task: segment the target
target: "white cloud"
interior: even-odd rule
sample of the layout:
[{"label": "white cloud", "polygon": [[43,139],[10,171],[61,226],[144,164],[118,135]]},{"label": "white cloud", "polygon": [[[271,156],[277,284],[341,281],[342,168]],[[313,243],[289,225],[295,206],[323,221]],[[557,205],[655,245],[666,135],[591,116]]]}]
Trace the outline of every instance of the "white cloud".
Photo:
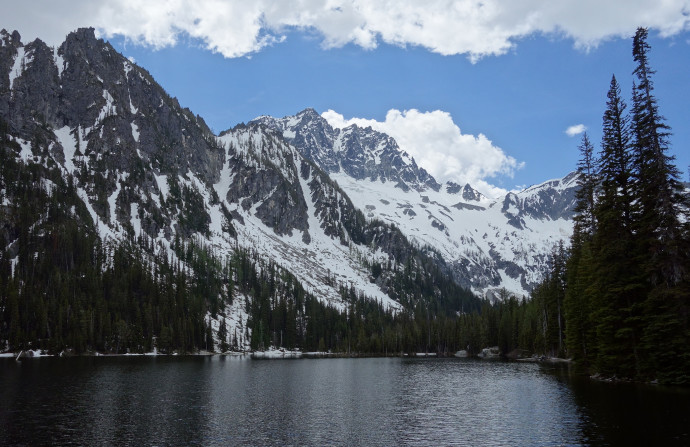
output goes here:
[{"label": "white cloud", "polygon": [[342,115],[330,109],[321,115],[334,127],[343,128],[356,123],[360,127],[370,126],[374,129],[391,135],[397,142],[401,149],[413,156],[418,165],[424,168],[438,180],[442,182],[452,180],[462,185],[468,183],[489,197],[503,195],[506,191],[489,183],[487,179],[500,175],[512,177],[514,171],[521,168],[524,164],[505,154],[502,149],[496,146],[483,134],[476,136],[463,134],[449,113],[443,111],[421,112],[414,109],[403,111],[390,109],[383,122],[360,118],[345,119]]},{"label": "white cloud", "polygon": [[572,39],[576,47],[587,49],[609,38],[632,35],[638,26],[648,26],[666,37],[690,30],[690,0],[559,0],[455,0],[430,0],[423,2],[411,0],[257,0],[249,2],[241,0],[118,0],[102,3],[85,0],[62,1],[16,2],[11,7],[3,8],[2,27],[18,30],[30,39],[38,36],[52,44],[60,43],[67,33],[80,26],[94,26],[105,36],[122,35],[134,42],[159,47],[175,45],[182,33],[199,39],[210,49],[231,58],[246,55],[283,40],[287,29],[307,29],[321,36],[324,47],[337,47],[351,43],[370,49],[382,42],[398,45],[416,45],[444,55],[464,54],[475,60],[485,56],[505,54],[522,38],[539,32]]},{"label": "white cloud", "polygon": [[577,135],[581,134],[586,131],[587,127],[583,124],[576,124],[578,125],[573,125],[568,127],[565,132],[569,137],[573,137]]}]

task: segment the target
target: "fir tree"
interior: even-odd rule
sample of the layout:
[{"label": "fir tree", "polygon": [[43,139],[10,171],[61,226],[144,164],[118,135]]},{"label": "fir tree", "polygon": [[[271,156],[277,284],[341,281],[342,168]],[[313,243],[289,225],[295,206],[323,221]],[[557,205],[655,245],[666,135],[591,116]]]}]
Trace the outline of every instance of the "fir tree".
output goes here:
[{"label": "fir tree", "polygon": [[590,141],[587,133],[585,132],[582,137],[582,141],[578,148],[580,152],[580,159],[578,163],[578,189],[576,193],[576,203],[574,209],[576,214],[574,218],[574,229],[576,242],[580,243],[590,239],[594,233],[596,228],[595,215],[595,196],[597,185],[596,161],[593,152],[594,149]]},{"label": "fir tree", "polygon": [[678,218],[680,214],[680,205],[683,201],[679,172],[673,164],[674,157],[668,156],[670,129],[659,112],[651,77],[655,72],[650,68],[647,55],[650,48],[647,42],[648,29],[638,28],[633,43],[633,57],[637,65],[633,73],[637,76],[637,83],[634,87],[633,96],[632,125],[637,198],[640,206],[637,229],[643,247],[645,251],[643,260],[652,285],[664,284],[667,288],[677,284],[683,279],[685,272],[684,257],[679,243],[682,235],[681,226]]},{"label": "fir tree", "polygon": [[690,382],[690,356],[687,352],[690,335],[688,321],[690,302],[690,285],[687,278],[688,260],[688,239],[680,220],[684,198],[677,168],[673,164],[674,158],[668,155],[670,129],[659,112],[651,77],[655,73],[650,67],[648,56],[647,30],[639,27],[633,40],[633,58],[637,64],[634,73],[638,81],[633,92],[633,109],[632,126],[634,138],[634,162],[636,170],[636,187],[639,215],[637,219],[636,232],[639,245],[642,249],[639,259],[647,279],[648,291],[644,305],[645,329],[643,336],[648,361],[646,365],[647,375],[656,377],[663,381]]},{"label": "fir tree", "polygon": [[630,150],[630,136],[629,119],[625,113],[626,105],[621,96],[621,89],[613,75],[607,97],[607,107],[603,116],[603,130],[600,159],[598,163],[598,173],[601,180],[601,189],[602,199],[606,202],[604,206],[610,207],[617,214],[624,231],[628,234],[632,231],[632,214],[633,198],[631,189],[632,175],[632,170]]},{"label": "fir tree", "polygon": [[571,255],[567,262],[566,269],[566,288],[564,302],[566,348],[569,356],[587,365],[591,363],[593,359],[595,342],[590,319],[592,300],[593,259],[591,253],[591,241],[596,229],[595,218],[595,196],[597,185],[596,161],[593,154],[593,147],[586,132],[579,147],[580,157],[578,165],[578,188],[576,198],[573,236],[571,240]]},{"label": "fir tree", "polygon": [[606,109],[603,116],[603,130],[601,154],[597,165],[600,185],[595,212],[598,226],[592,242],[594,266],[594,284],[592,306],[596,321],[597,341],[597,364],[600,371],[610,374],[619,374],[636,377],[640,371],[641,304],[644,299],[645,289],[634,254],[637,244],[633,237],[632,208],[634,199],[631,193],[630,180],[632,174],[629,152],[629,133],[628,122],[625,112],[626,106],[620,95],[620,89],[614,75],[611,80]]}]

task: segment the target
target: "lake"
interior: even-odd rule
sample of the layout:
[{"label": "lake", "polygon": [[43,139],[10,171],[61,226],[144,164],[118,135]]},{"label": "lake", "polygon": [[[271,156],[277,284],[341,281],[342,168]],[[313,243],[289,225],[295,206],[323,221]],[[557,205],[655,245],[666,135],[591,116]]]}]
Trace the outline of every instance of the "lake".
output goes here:
[{"label": "lake", "polygon": [[537,446],[586,445],[690,445],[690,390],[646,385],[599,383],[569,373],[567,368],[548,367],[536,364],[466,359],[402,359],[398,358],[255,360],[244,357],[159,357],[86,357],[76,358],[0,359],[0,445],[188,445],[211,446],[238,445],[310,445],[419,446],[466,445],[491,446],[533,445]]}]

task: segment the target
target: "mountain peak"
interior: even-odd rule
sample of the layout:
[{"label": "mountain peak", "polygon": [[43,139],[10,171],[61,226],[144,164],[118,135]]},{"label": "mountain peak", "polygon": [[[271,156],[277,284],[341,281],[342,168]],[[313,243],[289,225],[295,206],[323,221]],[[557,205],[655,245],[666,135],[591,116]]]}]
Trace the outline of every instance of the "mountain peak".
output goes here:
[{"label": "mountain peak", "polygon": [[472,186],[468,183],[462,188],[462,196],[464,200],[471,201],[477,201],[477,202],[481,201],[484,197],[480,192],[471,187]]},{"label": "mountain peak", "polygon": [[20,33],[15,29],[11,34],[4,28],[0,32],[0,37],[3,42],[2,46],[8,44],[12,44],[17,45],[21,43],[21,37]]},{"label": "mountain peak", "polygon": [[296,114],[298,115],[295,116],[302,117],[306,116],[309,117],[320,117],[320,115],[314,108],[308,107]]},{"label": "mountain peak", "polygon": [[82,27],[68,34],[65,43],[70,42],[78,42],[89,45],[89,46],[95,44],[100,41],[103,42],[102,39],[97,39],[95,33],[95,29],[92,27]]},{"label": "mountain peak", "polygon": [[390,135],[374,130],[369,126],[363,127],[353,124],[343,129],[338,128],[334,129],[314,108],[307,108],[293,116],[287,116],[282,118],[262,117],[255,119],[272,128],[282,131],[284,137],[291,143],[307,158],[314,162],[327,172],[332,173],[342,172],[356,179],[378,180],[383,182],[390,181],[404,189],[409,188],[420,190],[429,189],[438,190],[440,186],[433,177],[422,168],[418,167],[412,158],[402,150]]}]

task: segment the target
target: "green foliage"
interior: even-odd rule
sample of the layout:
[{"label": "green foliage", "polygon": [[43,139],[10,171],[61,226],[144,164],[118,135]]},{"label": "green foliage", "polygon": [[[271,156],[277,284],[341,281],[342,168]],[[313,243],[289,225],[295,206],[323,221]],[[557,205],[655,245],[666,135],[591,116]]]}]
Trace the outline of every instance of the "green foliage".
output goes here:
[{"label": "green foliage", "polygon": [[[2,208],[2,251],[0,255],[0,267],[3,271],[0,292],[0,306],[3,310],[0,339],[7,339],[11,350],[38,348],[56,352],[69,348],[77,352],[96,350],[103,352],[142,352],[151,350],[156,337],[163,351],[192,351],[204,346],[205,323],[203,318],[213,301],[206,298],[206,288],[215,284],[203,278],[197,280],[169,263],[166,255],[161,251],[153,257],[136,245],[125,242],[118,246],[103,246],[95,230],[95,224],[78,195],[71,175],[64,181],[60,170],[33,163],[27,165],[18,159],[12,145],[8,143],[0,147],[0,184],[10,205]],[[199,262],[199,269],[208,270],[208,263]]]},{"label": "green foliage", "polygon": [[[646,42],[647,30],[642,28],[637,31],[633,44],[633,56],[637,65],[631,117],[624,115],[625,108],[615,76],[611,81],[606,110],[604,114],[601,152],[593,174],[583,175],[578,201],[576,223],[572,241],[572,255],[567,263],[565,279],[566,353],[591,370],[606,376],[682,384],[690,383],[690,366],[687,348],[690,342],[689,310],[690,288],[688,249],[690,241],[681,216],[687,206],[672,158],[667,155],[669,130],[658,111],[647,54],[650,48]],[[590,166],[591,152],[581,149],[583,156],[579,167]],[[533,299],[537,300],[548,286],[549,278],[535,292]],[[590,191],[595,191],[593,214],[588,209]]]}]

